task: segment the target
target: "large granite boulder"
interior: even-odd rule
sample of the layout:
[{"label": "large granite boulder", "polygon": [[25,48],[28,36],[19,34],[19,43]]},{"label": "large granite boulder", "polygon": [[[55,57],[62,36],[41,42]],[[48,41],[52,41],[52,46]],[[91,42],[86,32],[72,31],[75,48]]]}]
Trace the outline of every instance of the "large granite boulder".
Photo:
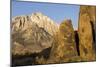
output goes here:
[{"label": "large granite boulder", "polygon": [[95,32],[96,28],[95,29],[96,25],[96,18],[95,20],[96,14],[96,7],[94,6],[80,6],[79,22],[78,26],[80,27],[78,27],[79,37],[79,44],[80,56],[82,57],[84,61],[88,61],[95,60],[95,52],[96,46],[95,48],[96,42],[95,44],[95,39],[96,35],[95,37],[96,30]]},{"label": "large granite boulder", "polygon": [[65,20],[60,24],[59,29],[59,30],[56,34],[55,36],[54,34],[54,42],[51,50],[50,57],[51,58],[50,62],[53,63],[59,63],[66,62],[70,62],[70,59],[74,57],[78,56],[76,46],[75,39],[74,30],[72,25],[71,20]]}]

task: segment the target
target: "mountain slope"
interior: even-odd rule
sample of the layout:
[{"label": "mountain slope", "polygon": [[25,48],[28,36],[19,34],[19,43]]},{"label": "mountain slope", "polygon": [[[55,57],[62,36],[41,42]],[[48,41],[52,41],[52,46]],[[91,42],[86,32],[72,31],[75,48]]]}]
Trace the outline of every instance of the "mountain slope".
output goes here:
[{"label": "mountain slope", "polygon": [[[44,19],[42,18],[45,17],[45,16],[39,13],[40,14],[36,13],[30,16],[18,16],[12,19],[12,23],[11,30],[12,34],[11,32],[12,38],[12,51],[15,56],[16,54],[20,55],[22,54],[23,55],[27,53],[36,53],[40,52],[44,49],[51,47],[53,39],[52,35],[53,35],[56,30],[54,30],[58,28],[56,24],[54,24],[54,22],[47,17]],[[39,19],[40,18],[42,19]],[[37,22],[38,21],[40,22]]]}]

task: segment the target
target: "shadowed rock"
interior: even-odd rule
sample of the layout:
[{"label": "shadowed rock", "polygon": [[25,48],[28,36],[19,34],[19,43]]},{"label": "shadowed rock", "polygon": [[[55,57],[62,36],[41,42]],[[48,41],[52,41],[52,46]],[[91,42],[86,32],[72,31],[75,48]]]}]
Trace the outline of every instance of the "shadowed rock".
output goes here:
[{"label": "shadowed rock", "polygon": [[76,30],[74,31],[75,35],[75,38],[76,46],[78,54],[79,57],[80,55],[79,44],[79,39],[78,30]]}]

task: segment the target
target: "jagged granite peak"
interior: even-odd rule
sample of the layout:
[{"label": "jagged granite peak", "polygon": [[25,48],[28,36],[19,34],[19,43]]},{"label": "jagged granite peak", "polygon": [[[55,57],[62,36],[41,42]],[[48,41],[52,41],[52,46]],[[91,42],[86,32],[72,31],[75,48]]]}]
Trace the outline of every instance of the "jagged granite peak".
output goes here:
[{"label": "jagged granite peak", "polygon": [[23,31],[26,29],[28,28],[26,27],[32,26],[33,22],[32,24],[31,20],[29,16],[23,16],[25,15],[21,16],[17,16],[13,18],[12,17],[12,22],[11,29],[14,34],[15,30],[16,32],[20,30]]},{"label": "jagged granite peak", "polygon": [[43,28],[52,35],[56,33],[58,30],[58,26],[59,28],[58,24],[57,24],[47,16],[46,16],[39,12],[35,13],[34,12],[31,16],[31,18],[32,22],[36,23],[38,26]]},{"label": "jagged granite peak", "polygon": [[[12,43],[11,41],[12,45],[12,51],[13,55],[24,55],[28,53],[29,54],[34,53],[38,53],[44,50],[45,49],[50,48],[52,44],[53,38],[51,34],[50,34],[48,30],[44,30],[46,29],[42,27],[38,27],[40,26],[36,23],[33,23],[36,21],[33,22],[31,18],[29,17],[31,16],[19,16],[12,19],[11,31],[12,33],[11,32],[12,41],[11,39]],[[49,26],[47,27],[51,27],[53,26]]]},{"label": "jagged granite peak", "polygon": [[[11,23],[14,24],[16,23],[12,23],[15,22],[21,21],[21,23],[28,24],[25,22],[30,21],[29,24],[35,23],[40,27],[45,29],[48,33],[52,35],[56,33],[59,27],[60,26],[48,17],[39,12],[35,12],[37,13],[33,13],[30,15],[26,16],[22,15],[24,16],[18,16],[13,18],[12,20],[13,22]],[[20,27],[18,26],[20,25],[16,24],[16,27]],[[12,30],[14,28],[13,26]],[[28,25],[27,24],[27,26],[28,26]],[[16,28],[16,30],[17,30],[17,29]]]}]

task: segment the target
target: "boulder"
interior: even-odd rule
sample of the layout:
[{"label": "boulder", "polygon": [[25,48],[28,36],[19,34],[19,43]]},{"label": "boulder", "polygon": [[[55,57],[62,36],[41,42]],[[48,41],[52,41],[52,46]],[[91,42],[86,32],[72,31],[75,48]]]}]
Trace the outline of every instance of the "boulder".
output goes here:
[{"label": "boulder", "polygon": [[74,30],[72,24],[71,20],[65,20],[60,24],[59,29],[59,30],[56,34],[55,36],[54,34],[54,41],[51,51],[50,56],[52,60],[51,61],[52,63],[56,63],[69,62],[69,59],[74,57],[78,56],[76,47],[75,38]]},{"label": "boulder", "polygon": [[79,45],[80,55],[83,59],[84,61],[88,61],[95,60],[95,47],[96,49],[95,44],[96,46],[95,41],[95,32],[96,34],[95,27],[96,27],[95,23],[96,25],[95,16],[96,18],[95,14],[96,16],[95,9],[97,7],[93,6],[80,6],[79,20],[78,29],[79,34],[78,32],[79,36]]}]

